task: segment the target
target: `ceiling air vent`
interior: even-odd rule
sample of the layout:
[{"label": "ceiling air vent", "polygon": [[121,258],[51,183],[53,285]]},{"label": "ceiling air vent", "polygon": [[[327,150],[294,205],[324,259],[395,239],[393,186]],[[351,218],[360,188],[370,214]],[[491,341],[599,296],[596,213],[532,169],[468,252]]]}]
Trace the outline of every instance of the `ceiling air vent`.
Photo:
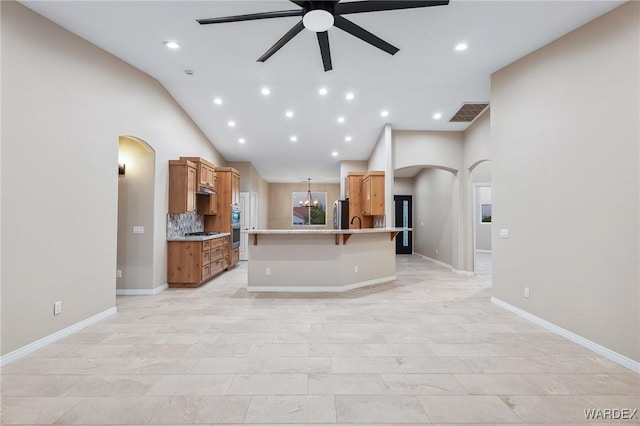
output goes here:
[{"label": "ceiling air vent", "polygon": [[464,103],[449,121],[452,122],[471,122],[490,104],[486,103]]}]

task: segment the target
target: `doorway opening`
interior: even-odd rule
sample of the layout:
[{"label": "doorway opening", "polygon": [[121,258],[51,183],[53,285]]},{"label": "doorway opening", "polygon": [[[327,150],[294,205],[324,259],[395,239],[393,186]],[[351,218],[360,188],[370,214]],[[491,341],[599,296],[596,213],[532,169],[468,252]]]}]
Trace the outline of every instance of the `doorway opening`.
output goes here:
[{"label": "doorway opening", "polygon": [[116,295],[139,295],[154,294],[162,289],[154,291],[154,212],[155,174],[155,151],[143,140],[129,136],[119,137],[118,214],[117,260],[116,273]]},{"label": "doorway opening", "polygon": [[478,163],[470,170],[471,174],[473,196],[472,198],[473,208],[471,209],[472,215],[473,251],[473,271],[476,276],[490,280],[492,276],[492,213],[493,209],[492,198],[491,169],[491,165],[489,161],[483,161]]},{"label": "doorway opening", "polygon": [[[395,228],[412,228],[413,224],[413,214],[412,195],[394,195],[395,215]],[[413,231],[404,230],[396,236],[396,254],[413,254]]]}]

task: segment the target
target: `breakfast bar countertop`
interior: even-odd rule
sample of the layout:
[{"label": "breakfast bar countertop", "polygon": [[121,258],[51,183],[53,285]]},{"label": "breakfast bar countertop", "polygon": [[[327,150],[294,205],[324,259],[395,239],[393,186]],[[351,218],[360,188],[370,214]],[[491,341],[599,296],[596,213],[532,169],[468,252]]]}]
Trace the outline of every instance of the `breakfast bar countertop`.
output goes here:
[{"label": "breakfast bar countertop", "polygon": [[316,234],[323,235],[321,234],[331,235],[354,234],[382,233],[395,232],[411,231],[412,228],[365,228],[361,229],[258,229],[242,231],[248,234],[262,235],[266,235],[270,234],[274,235],[293,234],[300,234],[305,235]]}]

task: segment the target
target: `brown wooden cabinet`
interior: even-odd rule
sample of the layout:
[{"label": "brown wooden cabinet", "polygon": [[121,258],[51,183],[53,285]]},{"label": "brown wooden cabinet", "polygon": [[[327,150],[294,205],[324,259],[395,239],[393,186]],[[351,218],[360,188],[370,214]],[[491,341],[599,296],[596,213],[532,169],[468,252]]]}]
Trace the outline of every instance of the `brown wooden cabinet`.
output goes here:
[{"label": "brown wooden cabinet", "polygon": [[[363,216],[362,189],[362,183],[365,172],[349,172],[346,176],[344,181],[345,189],[345,197],[348,201],[349,209],[349,228],[371,228],[373,223],[371,216]],[[361,220],[352,220],[356,215]]]},{"label": "brown wooden cabinet", "polygon": [[167,250],[168,252],[167,263],[168,267],[167,274],[167,280],[169,287],[176,288],[188,288],[197,287],[214,276],[226,269],[225,263],[228,258],[229,236],[222,237],[203,241],[169,241]]},{"label": "brown wooden cabinet", "polygon": [[198,186],[206,188],[215,191],[216,187],[216,177],[215,168],[214,164],[200,157],[180,157],[181,160],[187,160],[193,162],[196,166],[197,173],[196,177]]},{"label": "brown wooden cabinet", "polygon": [[[225,233],[232,233],[231,224],[231,207],[235,204],[239,204],[240,198],[240,174],[236,169],[229,167],[216,167],[217,183],[217,215],[204,216],[204,231],[215,231]],[[227,268],[231,267],[237,263],[239,259],[239,248],[232,249],[230,243],[226,251],[228,264]]]},{"label": "brown wooden cabinet", "polygon": [[369,171],[363,176],[362,185],[362,198],[363,208],[362,212],[364,216],[381,215],[385,215],[385,181],[384,172],[378,171]]},{"label": "brown wooden cabinet", "polygon": [[195,163],[187,160],[169,160],[169,200],[168,213],[173,214],[196,212],[196,199],[197,171]]}]

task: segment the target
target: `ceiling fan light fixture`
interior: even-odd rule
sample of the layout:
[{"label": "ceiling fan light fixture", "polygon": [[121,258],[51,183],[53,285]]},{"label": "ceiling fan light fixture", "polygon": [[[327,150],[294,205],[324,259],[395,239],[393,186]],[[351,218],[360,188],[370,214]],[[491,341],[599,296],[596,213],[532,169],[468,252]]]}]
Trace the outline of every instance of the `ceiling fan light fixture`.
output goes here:
[{"label": "ceiling fan light fixture", "polygon": [[305,28],[311,31],[316,32],[324,32],[331,28],[334,24],[334,16],[329,12],[325,10],[319,9],[308,11],[303,17],[303,24]]}]

